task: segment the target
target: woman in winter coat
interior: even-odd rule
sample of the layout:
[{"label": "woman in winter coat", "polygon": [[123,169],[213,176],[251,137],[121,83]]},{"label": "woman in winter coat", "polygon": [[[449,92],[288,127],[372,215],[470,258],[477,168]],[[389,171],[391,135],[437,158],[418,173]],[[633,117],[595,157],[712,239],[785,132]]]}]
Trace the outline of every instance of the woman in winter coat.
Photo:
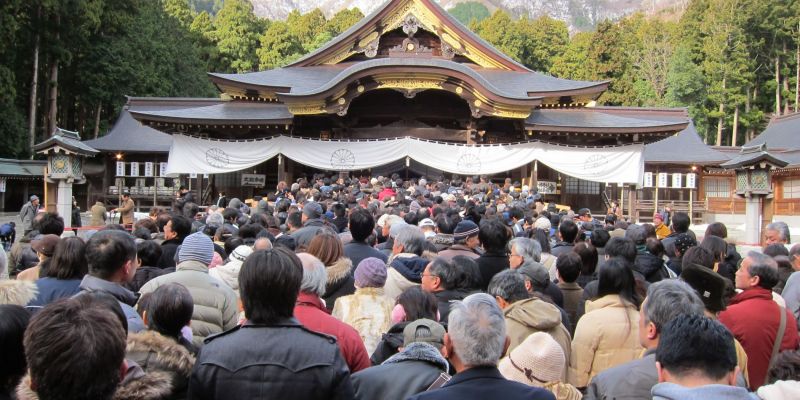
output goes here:
[{"label": "woman in winter coat", "polygon": [[383,287],[387,277],[387,269],[385,264],[381,259],[370,257],[361,261],[355,271],[355,293],[351,295],[340,297],[335,303],[332,314],[336,318],[356,329],[361,337],[368,354],[372,354],[381,338],[382,333],[387,331],[391,326],[391,315],[394,304],[391,299],[385,296]]},{"label": "woman in winter coat", "polygon": [[613,258],[599,271],[598,292],[597,300],[586,302],[586,313],[578,322],[572,344],[568,382],[578,388],[586,387],[590,380],[601,371],[638,358],[642,351],[638,336],[639,320],[638,306],[640,302],[635,293],[635,283],[632,270],[623,259]]},{"label": "woman in winter coat", "polygon": [[245,260],[253,251],[251,247],[246,245],[238,245],[230,255],[228,262],[224,264],[211,269],[209,269],[209,275],[220,280],[236,292],[237,296],[239,295],[239,288],[238,275]]},{"label": "woman in winter coat", "polygon": [[193,311],[193,299],[187,288],[177,283],[171,283],[158,287],[148,298],[143,315],[147,330],[127,336],[126,358],[138,364],[148,376],[163,376],[161,383],[170,385],[172,394],[166,398],[175,399],[185,398],[189,380],[197,351],[193,344],[181,334],[182,329],[189,324]]},{"label": "woman in winter coat", "polygon": [[398,298],[391,314],[393,324],[386,333],[382,335],[381,340],[372,354],[370,358],[372,365],[380,365],[388,358],[398,353],[398,349],[404,344],[403,330],[408,324],[419,319],[428,319],[439,322],[438,302],[436,298],[433,294],[424,291],[418,286],[414,286],[404,291]]},{"label": "woman in winter coat", "polygon": [[70,297],[80,292],[80,282],[88,271],[85,255],[86,246],[82,238],[76,237],[69,237],[60,240],[56,246],[48,268],[42,271],[42,277],[35,282],[38,294],[27,306],[42,307],[64,297]]},{"label": "woman in winter coat", "polygon": [[134,292],[139,292],[140,288],[152,279],[170,272],[174,272],[174,269],[162,269],[156,266],[162,254],[161,246],[160,246],[150,239],[137,244],[137,251],[138,267],[132,280],[124,284],[125,287]]},{"label": "woman in winter coat", "polygon": [[321,297],[325,302],[328,312],[332,310],[337,299],[341,297],[355,293],[355,288],[352,263],[344,254],[343,245],[337,235],[330,233],[323,233],[314,237],[309,244],[306,252],[316,257],[322,261],[326,267],[327,279],[325,294]]}]

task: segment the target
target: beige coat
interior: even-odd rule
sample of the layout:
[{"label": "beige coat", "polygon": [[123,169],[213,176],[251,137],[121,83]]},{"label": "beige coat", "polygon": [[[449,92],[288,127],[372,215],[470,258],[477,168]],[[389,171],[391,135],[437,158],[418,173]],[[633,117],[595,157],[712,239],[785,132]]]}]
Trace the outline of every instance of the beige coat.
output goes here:
[{"label": "beige coat", "polygon": [[91,226],[101,226],[105,225],[106,219],[106,208],[102,202],[98,201],[91,208],[90,213],[91,211],[91,216],[89,224]]},{"label": "beige coat", "polygon": [[638,331],[639,313],[634,305],[625,303],[625,305],[619,295],[607,295],[594,301],[586,301],[586,313],[578,322],[572,344],[572,353],[570,357],[568,382],[579,388],[587,386],[591,378],[604,370],[638,358],[643,349],[639,342]]},{"label": "beige coat", "polygon": [[[536,298],[531,298],[515,302],[503,310],[510,344],[507,353],[509,353],[533,333],[542,332],[549,334],[563,349],[566,359],[570,359],[571,351],[570,334],[563,324],[560,311],[556,306]],[[565,369],[562,373],[562,380],[566,379],[567,371],[565,364]]]},{"label": "beige coat", "polygon": [[123,225],[134,224],[134,212],[135,204],[133,200],[129,198],[127,201],[121,201],[120,206],[117,210],[121,215]]},{"label": "beige coat", "polygon": [[365,345],[368,354],[372,354],[378,346],[383,333],[387,332],[392,325],[391,314],[395,302],[385,296],[383,288],[356,288],[356,292],[351,295],[341,297],[336,300],[332,313],[334,317],[356,329]]}]

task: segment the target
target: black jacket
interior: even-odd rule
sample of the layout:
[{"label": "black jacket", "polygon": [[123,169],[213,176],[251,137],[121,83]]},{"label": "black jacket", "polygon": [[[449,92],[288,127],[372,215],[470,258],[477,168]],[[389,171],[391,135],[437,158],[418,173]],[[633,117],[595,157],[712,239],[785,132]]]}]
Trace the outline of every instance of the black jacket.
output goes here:
[{"label": "black jacket", "polygon": [[497,253],[491,253],[487,252],[475,260],[477,262],[482,278],[481,288],[484,293],[487,289],[491,278],[496,274],[506,269],[510,269],[509,258],[504,252],[503,254]]},{"label": "black jacket", "polygon": [[392,356],[398,353],[398,348],[403,345],[404,340],[403,333],[404,328],[410,323],[406,321],[403,321],[392,326],[387,333],[383,334],[381,340],[370,358],[372,365],[379,365]]},{"label": "black jacket", "polygon": [[145,284],[151,280],[157,277],[165,274],[170,271],[162,269],[156,267],[148,266],[144,266],[137,268],[137,269],[133,278],[130,282],[128,282],[122,285],[133,292],[139,292],[140,288]]},{"label": "black jacket", "polygon": [[308,330],[293,318],[269,325],[246,324],[206,339],[204,347],[199,352],[189,383],[189,399],[260,399],[264,398],[285,399],[352,399],[353,395],[349,370],[333,337]]},{"label": "black jacket", "polygon": [[669,277],[664,268],[664,262],[661,258],[646,252],[641,252],[636,256],[633,268],[635,273],[636,272],[640,273],[649,283],[654,283]]},{"label": "black jacket", "polygon": [[177,237],[172,239],[163,241],[161,245],[162,252],[161,256],[158,261],[156,266],[161,269],[170,268],[176,267],[175,256],[178,246],[182,245],[183,238]]},{"label": "black jacket", "polygon": [[433,293],[436,298],[438,302],[439,320],[447,322],[450,310],[450,301],[457,300],[463,300],[469,293],[460,289],[454,289],[452,290],[445,290]]},{"label": "black jacket", "polygon": [[529,400],[555,400],[554,395],[549,391],[506,379],[500,373],[495,366],[489,367],[475,367],[458,373],[447,383],[439,389],[425,392],[409,398],[409,400],[448,400],[452,399],[467,400],[501,399],[510,400],[524,399]]},{"label": "black jacket", "polygon": [[446,373],[448,366],[447,362],[435,347],[426,343],[412,343],[399,353],[386,360],[383,364],[362,370],[352,375],[351,379],[355,393],[355,398],[361,400],[381,399],[386,400],[404,400],[415,394],[425,391],[442,373]]}]

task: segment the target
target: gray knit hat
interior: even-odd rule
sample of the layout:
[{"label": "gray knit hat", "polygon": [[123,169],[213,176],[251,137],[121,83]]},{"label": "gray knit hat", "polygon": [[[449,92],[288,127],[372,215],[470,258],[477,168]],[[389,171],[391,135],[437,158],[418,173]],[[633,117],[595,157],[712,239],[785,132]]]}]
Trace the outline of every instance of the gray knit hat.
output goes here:
[{"label": "gray knit hat", "polygon": [[323,213],[322,207],[319,203],[313,202],[307,202],[303,207],[302,212],[310,219],[316,219],[320,218]]},{"label": "gray knit hat", "polygon": [[382,288],[387,280],[387,268],[385,263],[381,259],[373,257],[370,257],[360,261],[354,273],[355,286],[362,288],[371,287]]},{"label": "gray knit hat", "polygon": [[197,232],[185,238],[180,248],[178,258],[180,262],[191,260],[200,262],[208,266],[212,262],[214,250],[213,243],[209,237],[201,232]]}]

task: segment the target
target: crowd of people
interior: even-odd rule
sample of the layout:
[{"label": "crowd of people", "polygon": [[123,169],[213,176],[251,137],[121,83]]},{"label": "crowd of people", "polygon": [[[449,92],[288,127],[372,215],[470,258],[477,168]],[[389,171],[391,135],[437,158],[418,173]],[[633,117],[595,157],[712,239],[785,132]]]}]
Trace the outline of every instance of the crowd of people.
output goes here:
[{"label": "crowd of people", "polygon": [[800,337],[800,245],[790,246],[789,226],[777,221],[766,227],[767,247],[740,255],[722,223],[712,223],[698,239],[687,214],[670,210],[655,214],[651,225],[626,222],[615,203],[598,219],[587,209],[559,209],[517,182],[493,183],[481,177],[433,181],[387,177],[339,179],[322,175],[288,184],[281,181],[275,190],[248,203],[221,194],[214,204],[201,208],[187,190],[181,190],[172,209],[152,209],[149,218],[134,220],[129,197],[120,202],[121,219],[108,220],[101,202],[91,212],[93,228],[77,236],[64,235],[64,220],[56,214],[38,211],[38,197],[20,215],[25,233],[0,260],[0,399],[234,399],[277,398],[316,399],[796,399],[800,398]]}]

